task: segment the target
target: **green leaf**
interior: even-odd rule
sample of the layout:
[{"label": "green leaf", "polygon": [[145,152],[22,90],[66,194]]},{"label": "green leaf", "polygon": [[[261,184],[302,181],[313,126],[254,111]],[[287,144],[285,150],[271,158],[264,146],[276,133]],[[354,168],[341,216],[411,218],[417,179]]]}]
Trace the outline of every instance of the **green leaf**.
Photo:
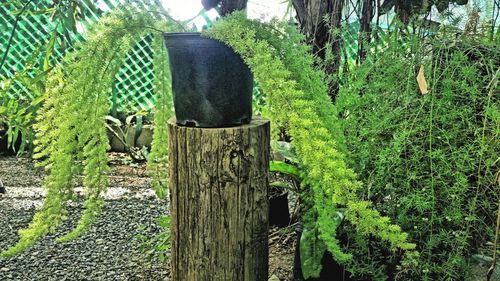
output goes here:
[{"label": "green leaf", "polygon": [[170,227],[171,217],[169,216],[164,216],[162,217],[156,219],[156,220],[161,227],[169,229],[168,228]]},{"label": "green leaf", "polygon": [[31,84],[35,84],[46,78],[49,71],[50,70],[47,70],[43,71],[39,73],[33,78],[29,81]]},{"label": "green leaf", "polygon": [[117,117],[118,105],[117,99],[118,95],[118,90],[116,89],[116,85],[113,85],[112,90],[112,94],[111,101],[112,105],[111,108],[111,112],[110,112],[113,117]]},{"label": "green leaf", "polygon": [[39,96],[37,97],[30,102],[30,105],[33,106],[37,106],[41,104],[42,104],[42,103],[45,99],[45,97],[43,96]]},{"label": "green leaf", "polygon": [[292,189],[291,185],[285,182],[275,181],[277,182],[273,182],[268,185],[271,187],[281,189],[287,189],[291,190]]},{"label": "green leaf", "polygon": [[43,66],[43,70],[45,71],[49,70],[50,66],[50,59],[52,55],[54,48],[55,42],[58,34],[57,27],[57,25],[53,30],[51,36],[51,37],[47,45],[46,55],[45,56]]},{"label": "green leaf", "polygon": [[75,11],[75,7],[74,3],[70,5],[70,11],[64,17],[64,26],[66,30],[70,30],[74,32],[76,32],[76,24],[75,15],[76,15]]},{"label": "green leaf", "polygon": [[12,143],[13,138],[13,134],[12,127],[9,126],[8,130],[7,131],[7,137],[8,147],[10,147]]},{"label": "green leaf", "polygon": [[273,172],[278,172],[293,176],[298,178],[298,180],[302,178],[300,170],[296,167],[296,166],[279,161],[270,161],[270,171]]},{"label": "green leaf", "polygon": [[21,143],[19,149],[16,154],[16,156],[19,156],[24,153],[25,149],[26,143],[27,142],[25,137],[26,136],[22,135]]},{"label": "green leaf", "polygon": [[294,149],[292,148],[291,143],[282,141],[275,141],[271,142],[271,144],[272,152],[278,154],[287,160],[295,164],[299,163],[299,159]]},{"label": "green leaf", "polygon": [[476,260],[481,263],[490,263],[494,260],[493,259],[492,257],[480,254],[476,254],[471,257],[475,260]]},{"label": "green leaf", "polygon": [[126,125],[131,125],[132,123],[133,118],[137,116],[135,115],[130,115],[126,117],[125,122]]},{"label": "green leaf", "polygon": [[120,127],[122,126],[122,122],[118,119],[109,115],[106,115],[105,118],[106,120],[110,121],[114,124]]}]

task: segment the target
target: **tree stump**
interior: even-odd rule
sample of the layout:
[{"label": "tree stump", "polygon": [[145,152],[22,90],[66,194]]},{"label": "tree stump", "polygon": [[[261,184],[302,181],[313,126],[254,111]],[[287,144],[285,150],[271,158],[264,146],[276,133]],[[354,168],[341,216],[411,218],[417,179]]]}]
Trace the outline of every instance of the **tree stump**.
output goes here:
[{"label": "tree stump", "polygon": [[219,281],[268,281],[268,186],[270,127],[268,120],[256,118],[249,124],[235,127],[219,128],[201,128],[178,126],[173,119],[169,121],[169,174],[171,209],[171,274],[174,281],[214,280]]}]

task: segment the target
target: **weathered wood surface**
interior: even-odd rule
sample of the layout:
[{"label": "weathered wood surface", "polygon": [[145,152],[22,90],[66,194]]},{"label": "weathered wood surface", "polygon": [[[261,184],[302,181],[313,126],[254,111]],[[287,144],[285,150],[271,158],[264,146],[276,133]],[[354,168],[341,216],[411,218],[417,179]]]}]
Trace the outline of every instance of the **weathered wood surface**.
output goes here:
[{"label": "weathered wood surface", "polygon": [[269,121],[256,118],[250,124],[236,127],[220,128],[202,128],[184,127],[176,125],[174,120],[169,120],[169,146],[170,192],[172,223],[171,272],[173,281],[213,280],[220,281],[268,281],[268,187],[269,153]]}]

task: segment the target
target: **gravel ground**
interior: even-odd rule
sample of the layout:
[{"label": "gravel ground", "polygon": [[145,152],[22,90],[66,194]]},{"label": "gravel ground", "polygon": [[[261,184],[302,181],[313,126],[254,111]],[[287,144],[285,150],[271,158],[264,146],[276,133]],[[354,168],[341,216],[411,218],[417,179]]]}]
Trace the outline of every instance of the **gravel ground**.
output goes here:
[{"label": "gravel ground", "polygon": [[[105,193],[106,205],[98,219],[84,235],[73,241],[61,244],[53,242],[56,238],[73,229],[81,213],[81,202],[71,202],[69,209],[69,219],[63,223],[56,233],[42,238],[32,247],[17,256],[7,259],[0,258],[0,281],[39,281],[90,280],[94,281],[137,280],[145,281],[166,280],[169,274],[168,266],[155,261],[149,261],[139,250],[140,241],[135,238],[138,233],[144,234],[141,226],[151,227],[152,231],[156,230],[154,219],[168,213],[167,203],[159,201],[150,187],[150,182],[144,164],[135,165],[125,162],[123,154],[110,154],[112,171],[109,190]],[[27,226],[36,210],[40,205],[44,195],[42,184],[44,174],[43,170],[36,168],[30,160],[11,157],[0,157],[0,180],[7,190],[6,194],[0,194],[0,251],[15,243],[18,238],[16,231]],[[292,226],[287,228],[271,228],[269,235],[270,265],[269,272],[270,280],[286,281],[292,279],[292,273],[295,239]],[[476,278],[470,281],[484,281],[489,264],[477,264],[472,268]],[[493,274],[492,281],[500,281],[500,267]],[[77,188],[77,192],[81,192],[83,188]]]},{"label": "gravel ground", "polygon": [[[70,219],[64,223],[57,233],[43,238],[27,251],[10,259],[0,260],[0,280],[164,280],[167,273],[165,266],[158,264],[147,265],[145,259],[141,259],[138,249],[138,242],[134,238],[138,231],[138,227],[143,224],[150,224],[152,219],[166,213],[166,209],[154,200],[144,200],[128,199],[130,200],[109,201],[98,220],[85,235],[76,240],[62,244],[54,244],[54,238],[69,231],[74,226],[81,210],[75,206],[70,209]],[[26,226],[31,220],[34,210],[5,209],[0,208],[1,217],[0,222],[0,248],[4,249],[15,242],[17,238],[16,230]]]},{"label": "gravel ground", "polygon": [[[106,205],[97,222],[81,237],[68,243],[56,244],[54,239],[71,230],[75,225],[81,212],[81,202],[71,202],[69,210],[69,217],[54,235],[49,235],[43,238],[27,251],[9,259],[0,259],[0,281],[57,280],[165,280],[168,275],[168,265],[149,261],[139,251],[139,241],[134,237],[143,230],[139,230],[141,226],[154,226],[154,219],[168,213],[167,204],[156,199],[149,185],[150,180],[147,176],[144,165],[131,166],[123,163],[123,155],[113,154],[111,163],[112,169],[109,191],[105,195]],[[2,157],[0,161],[0,178],[7,190],[7,194],[0,194],[0,251],[17,242],[17,230],[27,226],[36,210],[40,205],[44,195],[42,187],[43,171],[34,167],[32,162],[26,159],[18,159],[11,157]],[[293,259],[294,239],[289,237],[282,228],[278,233],[275,229],[270,235],[270,276],[275,275],[280,281],[291,280]]]}]

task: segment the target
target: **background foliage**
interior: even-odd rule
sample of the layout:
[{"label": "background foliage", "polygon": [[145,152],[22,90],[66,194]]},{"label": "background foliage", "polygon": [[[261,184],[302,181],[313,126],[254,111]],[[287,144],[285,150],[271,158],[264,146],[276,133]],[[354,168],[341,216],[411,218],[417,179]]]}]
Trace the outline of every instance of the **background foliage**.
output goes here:
[{"label": "background foliage", "polygon": [[[434,36],[431,41],[423,41],[418,38],[393,32],[385,35],[386,48],[381,52],[370,54],[364,63],[343,77],[343,84],[336,105],[342,117],[343,131],[350,154],[351,165],[360,176],[367,188],[362,191],[363,198],[372,201],[380,212],[390,217],[408,233],[410,241],[417,244],[420,255],[419,263],[413,270],[406,271],[396,267],[399,257],[381,251],[380,242],[360,238],[347,228],[343,232],[347,243],[353,247],[355,256],[349,266],[350,271],[363,278],[373,275],[375,279],[428,280],[470,280],[471,256],[478,253],[489,242],[493,242],[500,191],[495,178],[500,168],[499,158],[500,152],[500,102],[498,94],[500,47],[492,42],[471,40],[455,41],[446,36]],[[430,91],[427,95],[420,92],[415,79],[421,64],[424,68]]]}]

